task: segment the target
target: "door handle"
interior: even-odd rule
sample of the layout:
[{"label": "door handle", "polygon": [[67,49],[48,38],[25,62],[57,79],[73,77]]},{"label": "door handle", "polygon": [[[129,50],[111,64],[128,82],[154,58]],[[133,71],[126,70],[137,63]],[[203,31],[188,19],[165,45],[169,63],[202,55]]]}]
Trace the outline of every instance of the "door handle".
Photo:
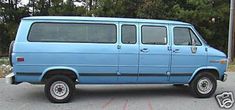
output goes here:
[{"label": "door handle", "polygon": [[139,51],[143,52],[149,52],[148,48],[144,48]]},{"label": "door handle", "polygon": [[176,53],[180,53],[180,49],[174,49],[173,52]]}]

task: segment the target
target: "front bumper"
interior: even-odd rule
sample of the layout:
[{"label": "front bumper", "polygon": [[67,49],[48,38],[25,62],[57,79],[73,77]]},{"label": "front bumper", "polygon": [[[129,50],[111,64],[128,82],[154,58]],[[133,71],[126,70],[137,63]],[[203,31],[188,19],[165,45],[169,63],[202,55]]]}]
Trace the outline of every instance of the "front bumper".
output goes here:
[{"label": "front bumper", "polygon": [[5,78],[5,82],[8,84],[16,84],[15,81],[15,74],[13,73],[8,74]]},{"label": "front bumper", "polygon": [[229,75],[225,74],[222,76],[222,77],[221,81],[225,82],[227,80],[227,76]]}]

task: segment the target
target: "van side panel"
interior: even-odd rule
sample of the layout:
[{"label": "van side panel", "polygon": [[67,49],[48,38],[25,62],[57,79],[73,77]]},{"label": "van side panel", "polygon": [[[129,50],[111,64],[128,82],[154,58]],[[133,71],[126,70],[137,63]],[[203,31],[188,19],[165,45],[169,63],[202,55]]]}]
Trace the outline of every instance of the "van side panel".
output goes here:
[{"label": "van side panel", "polygon": [[[16,73],[16,82],[23,82],[40,83],[41,80],[40,77],[42,75],[43,71],[51,67],[62,66],[73,68],[78,71],[79,77],[79,83],[113,83],[117,82],[117,75],[116,75],[118,67],[118,56],[117,43],[110,44],[98,43],[70,43],[60,42],[62,43],[56,42],[31,42],[27,41],[27,36],[29,28],[33,22],[26,21],[22,20],[22,27],[20,27],[18,36],[21,35],[16,41],[14,51],[13,50],[14,73]],[[17,62],[17,57],[21,57],[25,58],[23,62]]]}]

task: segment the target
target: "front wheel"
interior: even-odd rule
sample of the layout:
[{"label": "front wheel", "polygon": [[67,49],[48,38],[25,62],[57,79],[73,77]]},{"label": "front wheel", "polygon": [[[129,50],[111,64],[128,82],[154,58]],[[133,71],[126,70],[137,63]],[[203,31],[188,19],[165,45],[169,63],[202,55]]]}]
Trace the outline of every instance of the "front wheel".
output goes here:
[{"label": "front wheel", "polygon": [[73,91],[75,90],[75,84],[72,79],[71,79],[68,77],[60,75],[55,75],[57,76],[54,76],[50,78],[46,81],[44,90],[45,94],[49,101],[53,102],[54,103],[65,103],[70,101],[73,95]]},{"label": "front wheel", "polygon": [[208,72],[202,72],[200,73],[196,76],[195,77],[190,84],[191,89],[194,96],[197,97],[202,98],[206,98],[211,97],[214,93],[217,87],[217,82],[215,76]]}]

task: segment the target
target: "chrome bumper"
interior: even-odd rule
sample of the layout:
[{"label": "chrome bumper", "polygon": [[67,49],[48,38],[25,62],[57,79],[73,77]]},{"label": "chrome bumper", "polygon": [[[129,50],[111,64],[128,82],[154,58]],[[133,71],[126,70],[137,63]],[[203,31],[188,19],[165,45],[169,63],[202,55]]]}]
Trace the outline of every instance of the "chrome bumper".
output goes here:
[{"label": "chrome bumper", "polygon": [[222,78],[222,80],[224,83],[227,79],[227,74],[224,74]]},{"label": "chrome bumper", "polygon": [[8,84],[15,84],[15,77],[14,73],[12,73],[8,74],[5,78],[5,82]]}]

